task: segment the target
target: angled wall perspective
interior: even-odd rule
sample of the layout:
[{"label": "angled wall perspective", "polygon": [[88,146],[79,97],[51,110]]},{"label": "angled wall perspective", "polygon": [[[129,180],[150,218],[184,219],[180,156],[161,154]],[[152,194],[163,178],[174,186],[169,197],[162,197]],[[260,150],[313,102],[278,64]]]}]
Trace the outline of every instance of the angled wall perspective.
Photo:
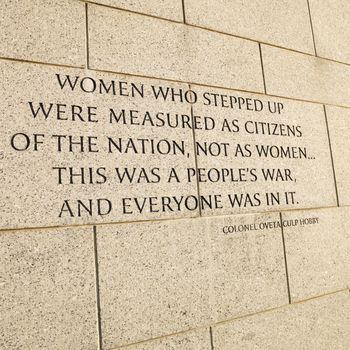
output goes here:
[{"label": "angled wall perspective", "polygon": [[0,89],[1,93],[0,164],[0,349],[61,350],[297,350],[331,350],[350,349],[350,2],[345,0],[244,1],[232,0],[85,0],[3,0],[0,4]]}]

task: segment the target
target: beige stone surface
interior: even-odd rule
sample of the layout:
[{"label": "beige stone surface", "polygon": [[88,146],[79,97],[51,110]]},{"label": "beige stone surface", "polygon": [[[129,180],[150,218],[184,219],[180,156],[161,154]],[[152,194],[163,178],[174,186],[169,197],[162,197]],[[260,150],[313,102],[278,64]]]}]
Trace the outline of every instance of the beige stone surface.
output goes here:
[{"label": "beige stone surface", "polygon": [[170,19],[176,21],[181,22],[183,21],[183,17],[182,0],[136,0],[92,0],[90,1],[99,4],[106,5],[122,9],[143,13],[157,17]]},{"label": "beige stone surface", "polygon": [[188,23],[239,36],[296,50],[309,53],[314,54],[313,42],[309,16],[307,2],[303,0],[290,1],[282,0],[267,1],[255,0],[246,1],[236,0],[193,0],[189,1],[185,1],[186,21]]},{"label": "beige stone surface", "polygon": [[[201,212],[203,216],[267,211],[294,208],[309,208],[336,205],[336,198],[327,132],[323,107],[320,105],[258,95],[247,94],[235,91],[208,88],[192,87],[198,94],[198,102],[193,107],[194,119],[204,127],[194,130],[197,149],[198,176],[200,195],[213,202],[209,205],[203,202]],[[271,192],[280,200],[272,202]],[[294,202],[292,196],[290,192],[294,192]],[[304,153],[300,154],[298,146]],[[206,119],[207,131],[204,125]],[[261,151],[263,146],[266,153]],[[256,104],[258,110],[254,110]]]},{"label": "beige stone surface", "polygon": [[70,349],[93,350],[97,349],[97,328],[95,298],[94,256],[93,249],[92,228],[66,228],[24,231],[14,231],[0,232],[0,348],[9,350],[26,349],[37,350],[46,349],[65,350]]},{"label": "beige stone surface", "polygon": [[263,92],[263,83],[258,44],[253,42],[187,26],[179,23],[172,23],[153,18],[98,6],[90,6],[89,13],[89,45],[90,67],[97,69],[163,78],[218,86],[233,87],[240,89]]},{"label": "beige stone surface", "polygon": [[208,271],[215,297],[213,301],[213,313],[217,322],[268,309],[288,303],[288,297],[281,230],[277,225],[281,221],[277,212],[268,214],[256,214],[203,219],[205,226],[209,232],[211,243],[210,247],[211,261],[211,270]]},{"label": "beige stone surface", "polygon": [[350,146],[349,142],[350,138],[350,109],[326,106],[327,117],[334,165],[336,179],[339,199],[339,205],[350,205],[350,166],[349,168],[350,160]]},{"label": "beige stone surface", "polygon": [[344,207],[342,208],[336,208],[302,211],[288,212],[282,213],[282,216],[288,226],[284,228],[285,244],[291,295],[292,301],[297,301],[343,289],[350,287],[350,232],[349,228],[350,220],[350,207]]},{"label": "beige stone surface", "polygon": [[[159,88],[187,91],[187,85],[168,83],[162,81],[131,78],[122,75],[87,72],[77,69],[51,67],[23,63],[0,61],[0,70],[2,78],[0,84],[1,98],[0,165],[1,192],[0,205],[2,212],[0,219],[0,228],[49,226],[79,223],[129,221],[173,217],[194,216],[198,215],[196,203],[197,185],[186,181],[187,169],[195,167],[193,145],[193,135],[190,122],[190,105],[177,100],[168,102],[154,97]],[[50,109],[47,120],[40,110],[35,117],[41,103],[46,112]],[[171,128],[166,120],[168,112],[171,126],[179,120],[178,128]],[[179,178],[169,179],[172,167]],[[56,74],[66,82],[62,89]],[[65,79],[68,74],[74,91]],[[143,97],[138,94],[137,89],[143,92]]]},{"label": "beige stone surface", "polygon": [[262,51],[267,92],[268,94],[283,96],[300,99],[339,105],[340,106],[350,106],[350,66],[335,62],[278,48],[262,45]]},{"label": "beige stone surface", "polygon": [[282,308],[278,310],[257,315],[228,323],[224,323],[213,328],[214,350],[230,350],[234,349],[245,350],[293,350],[297,349],[304,350],[327,350],[331,349],[344,350],[349,349],[350,345],[349,329],[350,327],[350,296],[348,291],[339,293]]},{"label": "beige stone surface", "polygon": [[174,333],[209,324],[212,317],[210,306],[209,261],[208,244],[204,226],[197,220],[192,221],[165,221],[149,223],[138,223],[102,226],[97,226],[97,243],[99,260],[102,334],[103,346],[107,349],[134,343]]},{"label": "beige stone surface", "polygon": [[209,329],[205,328],[202,328],[197,330],[188,332],[166,337],[159,339],[148,341],[125,347],[118,349],[123,350],[211,350]]},{"label": "beige stone surface", "polygon": [[50,63],[79,66],[84,66],[85,62],[85,12],[84,5],[81,1],[71,0],[7,0],[0,2],[0,56],[5,57]]},{"label": "beige stone surface", "polygon": [[350,63],[350,48],[348,44],[350,40],[350,2],[347,0],[309,0],[317,53],[319,56],[343,62]]},{"label": "beige stone surface", "polygon": [[277,215],[266,215],[210,219],[193,219],[101,226],[97,226],[102,328],[102,339],[106,348],[118,347],[206,325],[216,321],[268,308],[282,305],[288,302],[281,233],[277,229],[269,228],[254,231],[223,233],[223,228],[228,225],[252,225],[277,220]]}]

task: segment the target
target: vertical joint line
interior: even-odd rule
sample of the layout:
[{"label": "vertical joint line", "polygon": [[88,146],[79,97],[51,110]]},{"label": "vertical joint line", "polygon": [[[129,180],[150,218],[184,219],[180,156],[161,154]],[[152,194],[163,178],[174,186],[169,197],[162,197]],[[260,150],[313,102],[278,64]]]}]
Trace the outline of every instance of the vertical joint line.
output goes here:
[{"label": "vertical joint line", "polygon": [[312,20],[310,7],[309,0],[306,0],[307,2],[309,16],[311,29],[312,36],[314,49],[315,54],[316,58],[318,56],[316,48],[315,38],[314,33],[313,24]]},{"label": "vertical joint line", "polygon": [[262,73],[264,89],[264,93],[267,94],[266,85],[264,69],[263,59],[262,55],[261,44],[260,42],[258,43],[259,49],[260,59],[261,63]]},{"label": "vertical joint line", "polygon": [[[199,214],[201,217],[202,215],[201,207],[200,196],[199,180],[198,169],[198,161],[196,149],[196,140],[195,131],[194,124],[195,126],[194,119],[193,106],[191,103],[191,114],[192,134],[193,146],[195,165],[196,172],[196,176],[197,194],[199,206],[198,204]],[[191,89],[191,84],[188,84],[190,91]]]},{"label": "vertical joint line", "polygon": [[93,226],[93,238],[94,254],[95,276],[95,281],[96,303],[97,324],[98,346],[98,350],[102,350],[102,338],[101,317],[100,297],[99,282],[99,274],[98,259],[97,238],[97,231],[96,226]]},{"label": "vertical joint line", "polygon": [[183,16],[183,20],[184,24],[186,24],[186,20],[185,9],[185,0],[182,0],[182,6]]},{"label": "vertical joint line", "polygon": [[331,142],[329,130],[327,115],[326,108],[324,104],[323,106],[326,126],[327,132],[328,137],[330,154],[332,166],[335,189],[335,190],[337,205],[339,208],[339,198],[338,193],[336,176],[334,164],[332,147]]},{"label": "vertical joint line", "polygon": [[214,343],[213,338],[212,327],[209,327],[210,336],[211,350],[214,350]]},{"label": "vertical joint line", "polygon": [[290,288],[289,277],[287,260],[286,249],[284,233],[283,226],[282,214],[280,211],[279,216],[280,214],[280,219],[281,231],[283,247],[284,258],[285,266],[286,280],[287,284],[288,300],[289,304],[291,304],[291,297]]},{"label": "vertical joint line", "polygon": [[86,68],[89,69],[89,34],[88,17],[88,3],[85,3],[85,48],[86,64]]}]

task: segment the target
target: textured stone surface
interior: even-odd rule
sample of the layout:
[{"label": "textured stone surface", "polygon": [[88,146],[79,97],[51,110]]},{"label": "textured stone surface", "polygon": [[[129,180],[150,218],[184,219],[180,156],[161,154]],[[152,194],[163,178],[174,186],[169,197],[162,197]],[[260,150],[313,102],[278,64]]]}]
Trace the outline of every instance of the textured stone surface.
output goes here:
[{"label": "textured stone surface", "polygon": [[[214,200],[217,195],[218,203],[214,205],[203,205],[202,215],[214,215],[295,208],[307,208],[337,205],[324,111],[321,105],[254,95],[233,91],[192,86],[199,96],[198,103],[193,106],[193,112],[196,120],[207,118],[207,130],[204,128],[195,130],[195,140],[198,148],[197,157],[200,195]],[[279,200],[272,203],[270,193],[279,193]],[[306,151],[306,157],[299,153],[298,147]],[[281,112],[272,113],[277,107],[281,108]],[[294,205],[290,192],[294,192]],[[255,104],[261,111],[254,111]],[[261,151],[263,145],[267,154]],[[230,95],[233,103],[231,108]]]},{"label": "textured stone surface", "polygon": [[140,0],[136,1],[132,0],[91,0],[91,2],[128,10],[147,14],[158,17],[165,18],[181,22],[183,21],[183,17],[182,0]]},{"label": "textured stone surface", "polygon": [[168,22],[139,15],[97,6],[91,6],[89,12],[89,46],[90,64],[91,68],[134,74],[220,86],[263,92],[263,84],[258,45],[257,43],[175,23]]},{"label": "textured stone surface", "polygon": [[[289,303],[288,299],[283,252],[282,237],[280,227],[273,227],[260,229],[260,225],[277,225],[280,219],[277,213],[257,214],[205,219],[204,225],[210,232],[211,246],[208,254],[212,254],[210,271],[208,271],[214,293],[213,306],[213,313],[217,322],[267,309]],[[230,232],[235,228],[237,232]],[[244,229],[249,226],[249,230]]]},{"label": "textured stone surface", "polygon": [[350,299],[349,292],[347,291],[289,306],[278,310],[257,315],[228,323],[224,323],[213,328],[214,350],[230,350],[234,349],[255,350],[277,350],[281,349],[290,350],[300,349],[315,350],[327,350],[331,349],[344,350],[349,349],[350,345],[349,329],[350,325]]},{"label": "textured stone surface", "polygon": [[123,350],[211,350],[209,329],[203,328],[198,330],[184,333],[150,341],[145,342],[125,347],[119,349]]},{"label": "textured stone surface", "polygon": [[319,56],[344,62],[350,63],[350,48],[348,44],[350,40],[350,2],[347,0],[309,0],[317,53]]},{"label": "textured stone surface", "polygon": [[[0,104],[3,111],[1,116],[0,161],[1,205],[0,228],[45,226],[58,224],[125,221],[151,219],[166,217],[196,216],[198,212],[193,204],[197,195],[196,182],[186,183],[187,167],[191,168],[195,166],[193,150],[193,135],[190,124],[182,124],[180,120],[190,120],[190,105],[179,102],[165,102],[155,98],[151,87],[164,86],[164,82],[155,80],[131,79],[121,75],[86,72],[78,69],[61,68],[2,61],[0,65],[1,76],[0,89],[2,97]],[[152,119],[155,124],[163,125],[155,116],[159,111],[163,113],[162,119],[167,121],[166,114],[170,113],[170,122],[173,126],[179,114],[179,128],[171,128],[166,121],[164,127],[153,126],[149,120],[143,124],[144,119]],[[60,74],[61,83],[69,75],[72,82],[79,77],[73,92],[67,82],[62,90],[55,74]],[[40,112],[33,118],[42,101],[47,112],[52,104],[51,111],[47,119]],[[105,86],[110,87],[111,81],[115,81],[115,94],[102,88],[99,79],[103,79]],[[81,119],[77,116],[72,117],[72,105],[82,106]],[[176,169],[179,180],[167,181],[172,167]],[[187,85],[166,83],[165,87],[186,90]],[[164,196],[170,197],[170,207],[161,205]],[[96,85],[96,91],[92,93],[82,92],[81,84],[87,92],[93,89],[92,77]],[[161,144],[152,148],[151,141],[145,141],[144,148],[138,139],[154,140],[154,145]],[[84,167],[84,183],[80,175],[70,178],[70,173],[82,173]],[[187,208],[182,197],[193,196]],[[136,88],[144,91],[143,99],[132,87],[132,82]],[[37,138],[39,143],[35,152],[34,134],[43,134]],[[123,176],[126,167],[133,183]],[[83,142],[83,149],[79,144],[69,145],[70,136],[73,142]],[[118,147],[120,137],[121,151],[109,141],[109,136]],[[125,110],[125,125],[119,115]],[[57,108],[64,112],[57,118]],[[90,119],[98,122],[89,122],[88,107],[91,113]],[[110,108],[115,112],[115,118],[110,112]],[[29,139],[28,150],[18,151],[26,148]],[[84,209],[78,200],[89,209]],[[92,137],[90,148],[88,137]],[[79,112],[79,107],[75,107],[75,112]],[[98,212],[98,202],[102,208]],[[32,102],[33,114],[29,102]],[[60,171],[57,167],[66,168]],[[114,121],[120,117],[119,123]],[[110,201],[111,209],[106,199]],[[57,103],[64,105],[57,107]],[[60,139],[56,135],[63,135]]]},{"label": "textured stone surface", "polygon": [[327,106],[326,109],[329,128],[330,139],[332,150],[334,165],[336,179],[338,192],[339,202],[340,205],[350,205],[350,166],[349,168],[350,160],[350,146],[349,142],[350,138],[350,109]]},{"label": "textured stone surface", "polygon": [[227,318],[244,314],[287,303],[286,279],[283,259],[282,238],[278,229],[268,229],[245,232],[222,233],[225,225],[250,225],[277,220],[277,214],[272,215],[254,215],[231,218],[181,220],[101,226],[97,226],[100,276],[101,310],[103,343],[106,348],[112,348],[170,334],[205,325]]},{"label": "textured stone surface", "polygon": [[334,62],[278,48],[262,45],[262,50],[267,93],[275,95],[339,105],[342,106],[350,106],[350,66]]},{"label": "textured stone surface", "polygon": [[84,66],[85,62],[85,14],[84,5],[81,1],[69,0],[7,0],[0,2],[0,56],[5,57],[60,64],[79,66]]},{"label": "textured stone surface", "polygon": [[68,349],[95,350],[97,346],[97,334],[95,298],[94,256],[93,249],[92,228],[61,228],[41,230],[0,232],[0,348],[9,350],[26,349],[38,350],[45,349],[51,349],[64,350]]},{"label": "textured stone surface", "polygon": [[174,333],[210,323],[211,318],[209,282],[208,270],[209,266],[208,244],[203,225],[199,225],[199,221],[193,218],[193,221],[182,221],[127,224],[97,227],[101,304],[102,332],[103,346],[108,349]]},{"label": "textured stone surface", "polygon": [[186,22],[204,27],[276,45],[314,54],[314,50],[309,16],[307,2],[303,0],[289,1],[282,1],[278,0],[270,1],[252,0],[248,1],[234,0],[191,0],[185,2]]},{"label": "textured stone surface", "polygon": [[[349,4],[344,0],[250,0],[2,0],[0,6],[0,310],[0,350],[221,350],[350,350],[350,303],[350,230],[350,145],[350,97]],[[308,5],[310,5],[318,57],[314,56]],[[270,147],[270,155],[264,156],[260,146]],[[337,188],[340,208],[335,208]],[[334,172],[329,149],[333,150]],[[285,225],[282,232],[280,214]]]},{"label": "textured stone surface", "polygon": [[[290,287],[292,301],[297,301],[324,294],[334,291],[344,289],[350,286],[350,232],[349,228],[350,222],[350,207],[344,207],[342,208],[334,208],[314,210],[290,212],[282,213],[283,219],[287,221],[289,226],[285,227],[284,231]],[[297,226],[290,226],[293,222]]]}]

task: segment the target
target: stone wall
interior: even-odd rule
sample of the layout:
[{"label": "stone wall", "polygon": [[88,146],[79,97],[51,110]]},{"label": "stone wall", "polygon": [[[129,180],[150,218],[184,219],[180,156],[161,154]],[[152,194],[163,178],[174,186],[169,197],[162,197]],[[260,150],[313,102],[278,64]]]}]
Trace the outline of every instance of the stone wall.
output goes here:
[{"label": "stone wall", "polygon": [[350,349],[350,37],[350,4],[348,0],[248,0],[138,0],[3,0],[0,4],[1,137],[0,142],[0,349],[123,350]]}]

